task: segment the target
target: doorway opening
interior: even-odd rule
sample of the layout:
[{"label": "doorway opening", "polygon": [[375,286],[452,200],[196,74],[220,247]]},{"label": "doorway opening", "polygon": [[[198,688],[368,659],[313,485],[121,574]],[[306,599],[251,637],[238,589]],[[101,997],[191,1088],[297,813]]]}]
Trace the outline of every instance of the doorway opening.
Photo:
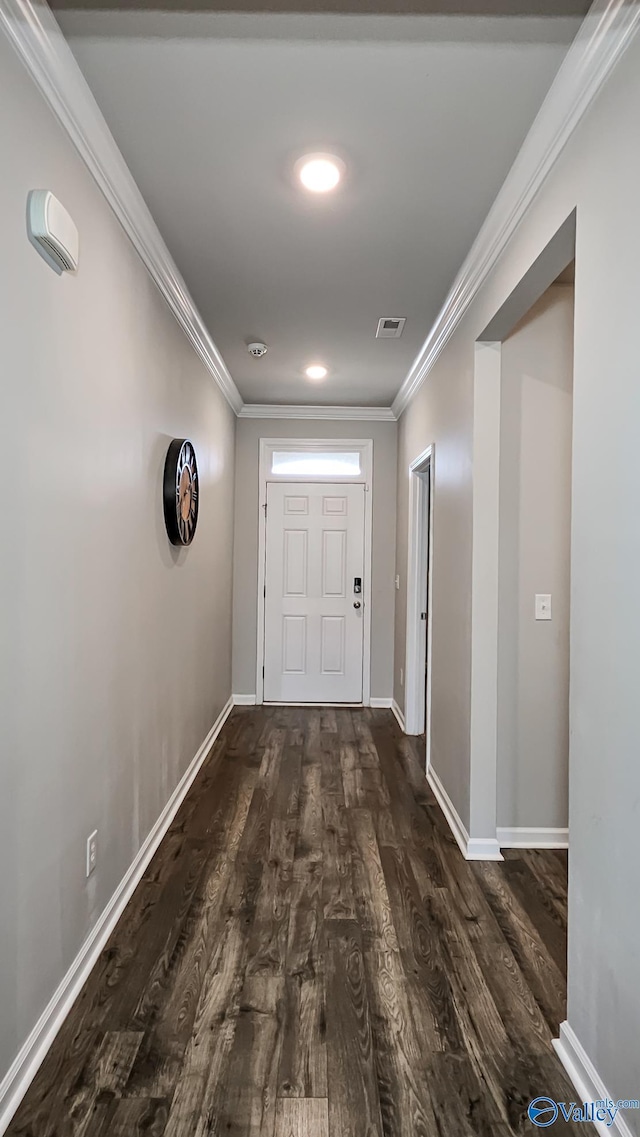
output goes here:
[{"label": "doorway opening", "polygon": [[[560,780],[565,779],[564,802],[566,806],[568,731],[564,728],[564,771],[548,777],[539,760],[540,748],[517,755],[508,741],[502,710],[511,698],[511,714],[542,732],[550,720],[550,706],[536,695],[548,668],[555,669],[558,660],[542,657],[553,650],[556,630],[562,631],[564,659],[562,678],[565,724],[568,716],[569,605],[571,426],[573,371],[573,301],[559,314],[544,298],[550,287],[573,289],[571,265],[576,261],[576,211],[572,212],[518,283],[476,341],[474,380],[472,596],[469,837],[484,859],[500,858],[500,848],[567,846],[567,823],[547,819],[540,791],[544,784],[547,804],[561,801]],[[536,617],[536,608],[551,594],[551,621]],[[513,775],[510,793],[505,795],[505,768],[510,762]],[[534,669],[531,681],[513,692],[513,683]],[[518,594],[505,604],[510,578]],[[547,690],[547,699],[557,699],[556,683]],[[549,486],[546,480],[552,467],[556,484]],[[511,659],[506,658],[506,644],[510,643]],[[562,487],[555,475],[562,469]],[[524,452],[527,466],[519,468]],[[554,610],[553,589],[559,602]],[[516,732],[524,738],[521,722]],[[516,377],[510,386],[508,371]],[[565,504],[557,509],[559,495]],[[552,462],[545,456],[550,447]]]},{"label": "doorway opening", "polygon": [[433,478],[435,451],[431,444],[411,464],[409,471],[409,532],[407,598],[407,623],[405,679],[405,732],[411,735],[425,735],[426,756],[425,763],[427,771],[430,765],[431,747],[432,638],[433,624],[432,614],[433,552]]},{"label": "doorway opening", "polygon": [[554,917],[563,930],[556,943],[557,987],[566,991],[567,898],[569,831],[570,649],[574,303],[576,212],[570,215],[498,311],[477,342],[474,375],[473,540],[470,780],[470,845],[482,846],[483,859],[505,859],[514,880],[533,879],[541,897],[554,896]]},{"label": "doorway opening", "polygon": [[572,264],[541,296],[502,342],[501,357],[498,618],[497,747],[497,837],[501,848],[568,848],[570,605],[574,304],[573,268]]}]

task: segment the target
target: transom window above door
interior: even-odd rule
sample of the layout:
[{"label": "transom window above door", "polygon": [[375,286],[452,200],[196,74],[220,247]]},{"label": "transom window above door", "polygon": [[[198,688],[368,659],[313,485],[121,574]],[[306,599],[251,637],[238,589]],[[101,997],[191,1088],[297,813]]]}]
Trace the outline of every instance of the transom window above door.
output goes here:
[{"label": "transom window above door", "polygon": [[324,451],[274,450],[272,454],[271,473],[277,475],[315,477],[313,476],[332,477],[357,476],[361,474],[361,455],[359,451]]},{"label": "transom window above door", "polygon": [[260,473],[261,485],[271,481],[333,481],[370,483],[372,468],[373,444],[371,439],[264,439],[260,439]]}]

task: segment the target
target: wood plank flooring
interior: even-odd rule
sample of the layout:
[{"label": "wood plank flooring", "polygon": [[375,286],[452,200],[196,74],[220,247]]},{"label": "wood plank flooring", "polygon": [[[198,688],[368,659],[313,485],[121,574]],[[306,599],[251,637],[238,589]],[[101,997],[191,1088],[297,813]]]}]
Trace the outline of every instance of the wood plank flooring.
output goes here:
[{"label": "wood plank flooring", "polygon": [[389,711],[236,707],[8,1130],[10,1137],[432,1137],[503,1137],[539,1132],[525,1115],[530,1099],[542,1094],[571,1101],[573,1095],[550,1045],[565,1014],[566,934],[566,857],[555,852],[511,852],[502,863],[465,863],[424,778],[415,743],[403,737]]}]

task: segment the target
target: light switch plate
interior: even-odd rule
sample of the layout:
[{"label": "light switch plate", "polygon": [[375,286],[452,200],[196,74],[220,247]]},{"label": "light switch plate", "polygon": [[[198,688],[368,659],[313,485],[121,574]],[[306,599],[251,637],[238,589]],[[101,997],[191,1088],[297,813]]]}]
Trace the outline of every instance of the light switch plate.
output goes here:
[{"label": "light switch plate", "polygon": [[552,617],[551,610],[551,594],[536,594],[535,599],[535,620],[545,620],[550,621]]}]

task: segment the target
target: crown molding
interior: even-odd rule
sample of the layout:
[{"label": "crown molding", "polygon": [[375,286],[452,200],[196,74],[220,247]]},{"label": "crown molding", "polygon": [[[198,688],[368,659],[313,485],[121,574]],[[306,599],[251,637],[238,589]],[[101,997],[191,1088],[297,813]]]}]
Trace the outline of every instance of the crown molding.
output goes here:
[{"label": "crown molding", "polygon": [[419,390],[474,299],[484,284],[573,134],[640,26],[640,4],[626,0],[595,0],[564,60],[509,172],[422,348],[405,379],[392,405],[395,416],[399,418]]},{"label": "crown molding", "polygon": [[0,25],[32,78],[79,153],[187,337],[234,411],[238,413],[242,406],[242,399],[224,361],[198,311],[144,200],[54,16],[44,0],[0,0]]},{"label": "crown molding", "polygon": [[396,417],[390,407],[326,406],[312,405],[244,404],[239,412],[239,418],[276,419],[304,419],[327,420],[396,421]]},{"label": "crown molding", "polygon": [[0,25],[47,102],[78,151],[189,340],[237,415],[261,418],[304,418],[394,421],[399,418],[426,379],[433,366],[493,268],[566,145],[640,25],[640,5],[624,0],[595,0],[561,66],[559,72],[421,350],[390,408],[284,407],[245,405],[220,353],[198,311],[53,14],[44,0],[0,0]]}]

